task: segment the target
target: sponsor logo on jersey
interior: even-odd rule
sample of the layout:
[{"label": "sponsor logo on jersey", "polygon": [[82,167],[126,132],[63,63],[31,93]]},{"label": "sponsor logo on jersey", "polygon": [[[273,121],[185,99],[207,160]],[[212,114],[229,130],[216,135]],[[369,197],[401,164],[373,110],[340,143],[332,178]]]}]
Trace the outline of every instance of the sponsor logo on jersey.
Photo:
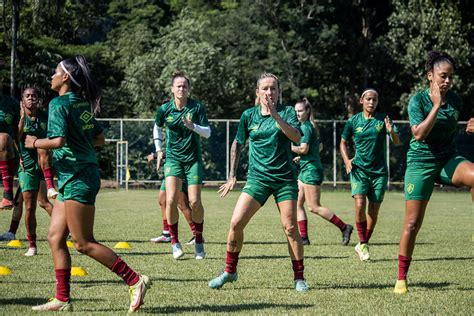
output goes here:
[{"label": "sponsor logo on jersey", "polygon": [[249,131],[257,131],[258,129],[258,125],[254,125],[255,126],[251,126],[249,129]]},{"label": "sponsor logo on jersey", "polygon": [[357,127],[355,130],[356,133],[361,133],[363,130],[363,128],[361,127]]},{"label": "sponsor logo on jersey", "polygon": [[172,123],[174,119],[175,118],[171,115],[170,115],[166,118],[166,122],[168,123]]},{"label": "sponsor logo on jersey", "polygon": [[84,111],[80,116],[79,118],[86,124],[90,122],[93,117],[93,115],[88,111]]},{"label": "sponsor logo on jersey", "polygon": [[358,186],[358,183],[351,183],[351,186],[354,191]]}]

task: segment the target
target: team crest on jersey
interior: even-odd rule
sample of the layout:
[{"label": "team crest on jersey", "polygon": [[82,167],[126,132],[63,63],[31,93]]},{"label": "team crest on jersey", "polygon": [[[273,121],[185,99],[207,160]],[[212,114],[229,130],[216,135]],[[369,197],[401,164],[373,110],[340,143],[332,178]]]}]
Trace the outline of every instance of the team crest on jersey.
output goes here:
[{"label": "team crest on jersey", "polygon": [[455,110],[453,114],[454,119],[457,120],[458,120],[459,115],[459,111]]},{"label": "team crest on jersey", "polygon": [[351,184],[352,190],[354,190],[358,187],[358,183],[353,183]]},{"label": "team crest on jersey", "polygon": [[361,127],[357,127],[355,130],[356,133],[359,133],[363,131],[363,128]]},{"label": "team crest on jersey", "polygon": [[13,120],[13,116],[9,113],[5,115],[5,121],[7,124],[11,124]]},{"label": "team crest on jersey", "polygon": [[411,183],[408,183],[406,186],[406,191],[410,194],[412,193],[415,187],[415,185]]},{"label": "team crest on jersey", "polygon": [[166,118],[166,122],[168,123],[172,123],[174,118],[172,115],[170,115]]},{"label": "team crest on jersey", "polygon": [[378,131],[376,132],[380,132],[383,128],[383,124],[385,124],[381,122],[377,122],[375,126],[375,129]]}]

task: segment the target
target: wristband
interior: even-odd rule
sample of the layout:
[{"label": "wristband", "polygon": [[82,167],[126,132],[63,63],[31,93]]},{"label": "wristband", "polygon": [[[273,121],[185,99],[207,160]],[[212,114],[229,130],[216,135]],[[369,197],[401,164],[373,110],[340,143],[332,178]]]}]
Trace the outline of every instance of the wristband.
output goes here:
[{"label": "wristband", "polygon": [[37,140],[36,138],[33,143],[33,148],[36,148],[35,144]]}]

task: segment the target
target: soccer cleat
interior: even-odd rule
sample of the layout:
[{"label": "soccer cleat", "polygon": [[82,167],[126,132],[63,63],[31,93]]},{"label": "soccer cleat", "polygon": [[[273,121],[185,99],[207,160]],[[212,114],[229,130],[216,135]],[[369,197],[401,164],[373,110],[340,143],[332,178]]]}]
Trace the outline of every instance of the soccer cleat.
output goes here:
[{"label": "soccer cleat", "polygon": [[355,247],[355,250],[357,254],[358,254],[361,261],[368,261],[370,258],[370,256],[368,244],[365,243],[363,244],[358,243]]},{"label": "soccer cleat", "polygon": [[404,294],[408,292],[407,283],[407,281],[405,280],[397,280],[394,290],[394,293],[397,294]]},{"label": "soccer cleat", "polygon": [[308,237],[302,237],[302,241],[303,245],[310,245],[310,241]]},{"label": "soccer cleat", "polygon": [[204,259],[205,255],[204,248],[204,244],[202,243],[195,243],[195,257],[197,260],[201,260]]},{"label": "soccer cleat", "polygon": [[0,241],[7,241],[16,240],[16,238],[15,234],[9,231],[8,232],[4,232],[6,233],[0,235]]},{"label": "soccer cleat", "polygon": [[137,310],[144,304],[144,299],[147,289],[151,286],[152,282],[150,281],[149,277],[145,275],[141,275],[138,282],[135,284],[129,287],[130,303],[129,313],[135,312]]},{"label": "soccer cleat", "polygon": [[191,239],[185,244],[188,246],[196,245],[195,244],[195,236],[193,235]]},{"label": "soccer cleat", "polygon": [[56,197],[57,197],[59,193],[57,192],[55,188],[49,188],[47,191],[47,195],[48,199],[56,199]]},{"label": "soccer cleat", "polygon": [[236,281],[238,279],[238,275],[236,271],[236,273],[229,273],[224,271],[223,273],[222,273],[217,277],[211,280],[208,284],[209,287],[213,289],[220,289],[225,283],[232,282]]},{"label": "soccer cleat", "polygon": [[28,251],[23,255],[28,256],[33,256],[37,255],[37,248],[35,247],[29,247]]},{"label": "soccer cleat", "polygon": [[178,259],[182,257],[184,254],[182,247],[180,243],[174,243],[176,244],[172,244],[172,251],[173,257],[174,259]]},{"label": "soccer cleat", "polygon": [[14,206],[14,205],[13,201],[5,198],[3,198],[1,203],[0,208],[2,210],[8,210],[13,208]]},{"label": "soccer cleat", "polygon": [[340,243],[344,246],[346,246],[349,244],[351,236],[353,230],[353,226],[348,224],[346,224],[346,228],[342,231],[342,243]]},{"label": "soccer cleat", "polygon": [[171,242],[171,236],[169,235],[165,235],[163,234],[159,236],[154,238],[151,238],[150,241],[154,243],[167,243]]},{"label": "soccer cleat", "polygon": [[63,302],[55,298],[50,298],[47,303],[40,305],[39,305],[32,307],[33,312],[34,311],[73,311],[73,306],[71,302],[70,301],[66,302]]},{"label": "soccer cleat", "polygon": [[295,286],[295,290],[298,292],[305,292],[309,291],[309,286],[305,280],[303,280],[299,279],[294,281]]}]

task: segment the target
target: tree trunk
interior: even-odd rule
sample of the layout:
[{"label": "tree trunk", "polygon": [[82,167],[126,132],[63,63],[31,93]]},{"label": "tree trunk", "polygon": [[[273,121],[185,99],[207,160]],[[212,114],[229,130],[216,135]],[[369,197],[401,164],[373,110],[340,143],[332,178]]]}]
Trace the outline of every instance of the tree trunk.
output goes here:
[{"label": "tree trunk", "polygon": [[16,71],[16,67],[17,45],[17,37],[19,26],[19,18],[20,4],[20,0],[12,0],[12,34],[11,59],[11,63],[10,86],[10,94],[13,98],[15,94]]}]

